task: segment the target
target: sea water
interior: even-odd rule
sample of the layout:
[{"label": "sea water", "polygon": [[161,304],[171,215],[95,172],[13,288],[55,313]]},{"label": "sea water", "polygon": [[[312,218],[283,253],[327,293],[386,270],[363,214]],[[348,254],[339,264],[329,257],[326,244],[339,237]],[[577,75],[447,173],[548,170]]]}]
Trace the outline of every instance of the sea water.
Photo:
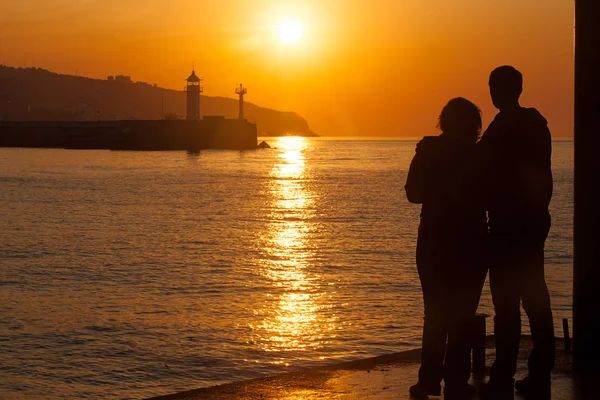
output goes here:
[{"label": "sea water", "polygon": [[[0,398],[143,398],[311,366],[401,351],[419,346],[423,312],[420,288],[415,266],[415,243],[420,207],[407,202],[403,187],[416,142],[408,140],[266,138],[274,148],[253,151],[151,152],[127,152],[0,148]],[[555,141],[553,159],[555,191],[551,207],[553,226],[547,244],[547,273],[557,330],[563,317],[571,316],[573,142]],[[493,315],[487,284],[479,311]]]}]

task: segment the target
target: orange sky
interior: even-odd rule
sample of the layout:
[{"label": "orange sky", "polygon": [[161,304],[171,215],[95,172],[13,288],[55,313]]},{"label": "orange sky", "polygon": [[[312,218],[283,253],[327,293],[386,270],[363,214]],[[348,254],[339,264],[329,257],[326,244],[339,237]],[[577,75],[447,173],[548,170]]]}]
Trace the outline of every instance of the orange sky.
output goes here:
[{"label": "orange sky", "polygon": [[[452,97],[464,96],[482,107],[486,123],[495,115],[487,90],[487,76],[497,65],[512,64],[523,72],[525,80],[523,105],[537,107],[547,118],[555,136],[572,136],[573,104],[573,34],[574,6],[573,0],[276,0],[3,0],[0,4],[0,62],[13,66],[35,66],[58,72],[99,78],[119,74],[131,75],[133,79],[181,90],[194,60],[197,72],[204,79],[205,95],[234,97],[233,90],[240,81],[249,88],[248,101],[271,108],[296,111],[307,118],[313,130],[322,135],[389,136],[421,136],[435,132],[436,119],[444,103]],[[296,19],[304,25],[304,36],[298,44],[285,45],[279,39],[275,26],[285,19]]]}]

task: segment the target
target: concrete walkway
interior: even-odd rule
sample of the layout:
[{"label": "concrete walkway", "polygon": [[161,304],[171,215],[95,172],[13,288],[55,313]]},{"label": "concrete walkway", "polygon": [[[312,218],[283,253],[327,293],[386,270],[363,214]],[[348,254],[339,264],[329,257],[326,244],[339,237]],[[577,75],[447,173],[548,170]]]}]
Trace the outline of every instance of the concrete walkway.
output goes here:
[{"label": "concrete walkway", "polygon": [[[151,400],[245,399],[258,400],[274,399],[283,400],[352,399],[409,399],[408,390],[411,385],[416,382],[419,363],[420,351],[416,350],[303,371],[278,375],[190,391],[172,395],[157,397]],[[592,393],[585,393],[583,386],[572,375],[570,357],[562,350],[562,342],[559,342],[557,366],[553,378],[553,400],[584,400],[600,398]],[[526,337],[523,341],[518,375],[526,374],[526,358],[531,343]],[[493,347],[490,342],[485,362],[489,367],[495,356]],[[517,395],[515,399],[521,399]]]}]

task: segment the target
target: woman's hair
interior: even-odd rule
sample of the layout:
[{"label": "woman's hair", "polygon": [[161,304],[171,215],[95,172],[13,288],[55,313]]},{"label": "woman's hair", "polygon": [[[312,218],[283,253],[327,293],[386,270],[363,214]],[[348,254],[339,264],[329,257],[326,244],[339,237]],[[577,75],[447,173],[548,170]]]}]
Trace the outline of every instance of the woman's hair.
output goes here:
[{"label": "woman's hair", "polygon": [[450,100],[443,108],[439,117],[439,127],[445,134],[475,141],[479,138],[482,127],[481,111],[475,104],[461,97]]}]

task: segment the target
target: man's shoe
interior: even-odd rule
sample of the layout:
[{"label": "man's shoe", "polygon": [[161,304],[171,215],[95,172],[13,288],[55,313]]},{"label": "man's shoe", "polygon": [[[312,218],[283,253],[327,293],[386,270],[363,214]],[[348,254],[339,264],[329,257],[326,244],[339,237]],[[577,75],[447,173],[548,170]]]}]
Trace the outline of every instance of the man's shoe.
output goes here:
[{"label": "man's shoe", "polygon": [[518,394],[527,399],[546,400],[551,398],[551,381],[549,377],[545,378],[536,378],[529,376],[525,376],[523,379],[519,380],[515,383],[515,388]]},{"label": "man's shoe", "polygon": [[437,396],[441,395],[441,384],[436,384],[428,385],[420,382],[410,387],[409,392],[412,399],[419,400],[428,400],[428,395]]},{"label": "man's shoe", "polygon": [[446,385],[444,389],[444,399],[449,400],[469,400],[475,397],[476,391],[475,387],[465,383],[461,385]]},{"label": "man's shoe", "polygon": [[514,400],[514,379],[504,381],[490,380],[487,384],[480,386],[480,398],[487,400]]}]

